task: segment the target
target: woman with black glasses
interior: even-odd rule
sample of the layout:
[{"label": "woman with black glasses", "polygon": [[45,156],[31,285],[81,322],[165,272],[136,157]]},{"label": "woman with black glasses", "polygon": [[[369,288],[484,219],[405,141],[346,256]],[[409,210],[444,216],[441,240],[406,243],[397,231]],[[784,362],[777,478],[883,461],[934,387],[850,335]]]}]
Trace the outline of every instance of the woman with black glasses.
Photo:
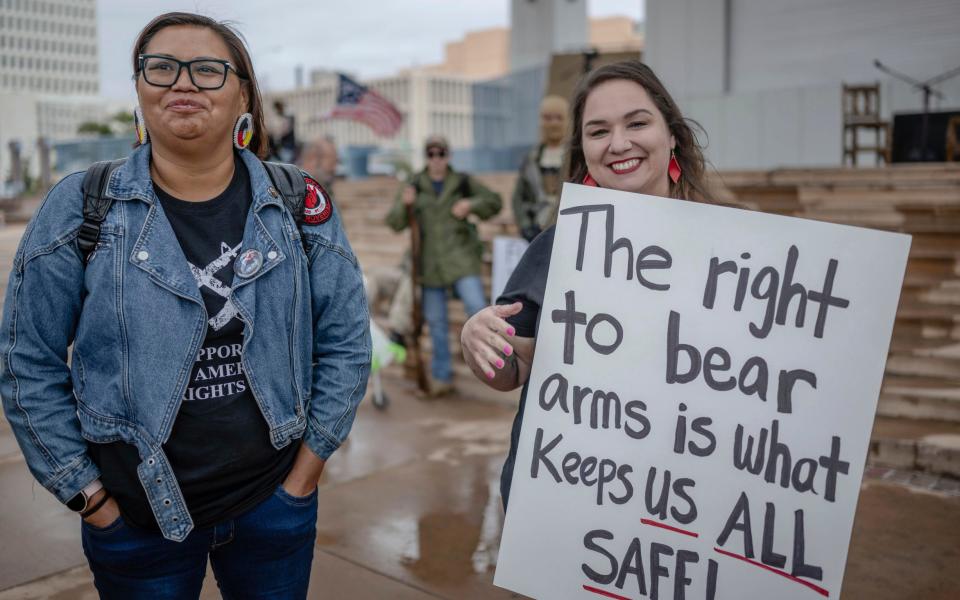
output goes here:
[{"label": "woman with black glasses", "polygon": [[102,598],[198,598],[209,558],[224,598],[306,598],[317,514],[317,483],[326,461],[347,436],[366,384],[370,354],[368,318],[360,271],[329,197],[316,181],[294,169],[285,172],[302,183],[302,206],[296,211],[260,160],[267,150],[260,95],[248,53],[236,31],[207,17],[174,12],[156,18],[140,33],[133,52],[138,149],[108,176],[99,195],[110,208],[92,234],[83,209],[98,192],[82,188],[83,174],[68,175],[48,195],[22,239],[11,275],[0,334],[0,388],[5,410],[31,471],[46,488],[82,517],[83,547]]}]

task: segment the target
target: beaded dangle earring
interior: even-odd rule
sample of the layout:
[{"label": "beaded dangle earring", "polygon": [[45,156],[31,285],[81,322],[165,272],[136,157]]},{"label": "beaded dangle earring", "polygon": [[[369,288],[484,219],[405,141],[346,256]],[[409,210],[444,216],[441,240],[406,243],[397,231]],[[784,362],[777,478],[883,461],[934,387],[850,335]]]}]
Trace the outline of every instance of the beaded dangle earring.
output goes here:
[{"label": "beaded dangle earring", "polygon": [[253,119],[251,113],[243,113],[237,120],[233,133],[233,144],[236,149],[242,150],[248,147],[252,139],[253,133]]},{"label": "beaded dangle earring", "polygon": [[134,110],[134,121],[135,133],[137,140],[140,145],[143,145],[149,142],[149,135],[147,131],[141,108],[138,105]]}]

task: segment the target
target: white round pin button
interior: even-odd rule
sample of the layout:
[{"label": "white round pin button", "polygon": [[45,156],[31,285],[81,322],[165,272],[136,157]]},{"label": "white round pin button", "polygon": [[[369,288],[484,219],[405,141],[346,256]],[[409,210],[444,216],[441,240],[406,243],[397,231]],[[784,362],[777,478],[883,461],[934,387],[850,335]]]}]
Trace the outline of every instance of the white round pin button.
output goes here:
[{"label": "white round pin button", "polygon": [[252,249],[241,253],[234,263],[234,270],[237,275],[244,278],[249,278],[256,274],[260,269],[263,263],[263,256],[258,250]]},{"label": "white round pin button", "polygon": [[141,261],[146,261],[149,257],[149,253],[146,251],[139,251],[137,254],[137,259]]},{"label": "white round pin button", "polygon": [[267,257],[269,260],[273,260],[277,258],[278,254],[276,251],[272,250],[267,253]]}]

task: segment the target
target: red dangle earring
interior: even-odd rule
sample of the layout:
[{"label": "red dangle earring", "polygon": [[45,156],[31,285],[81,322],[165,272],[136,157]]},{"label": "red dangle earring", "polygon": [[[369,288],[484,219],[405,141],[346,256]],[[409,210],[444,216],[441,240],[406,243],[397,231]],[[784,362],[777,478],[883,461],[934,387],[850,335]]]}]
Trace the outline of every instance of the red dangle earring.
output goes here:
[{"label": "red dangle earring", "polygon": [[668,167],[668,174],[673,183],[677,184],[681,176],[682,169],[676,157],[674,150],[671,150],[671,155]]},{"label": "red dangle earring", "polygon": [[236,149],[241,150],[246,149],[249,145],[252,139],[253,131],[253,119],[251,113],[243,113],[237,120],[233,133],[233,143]]}]

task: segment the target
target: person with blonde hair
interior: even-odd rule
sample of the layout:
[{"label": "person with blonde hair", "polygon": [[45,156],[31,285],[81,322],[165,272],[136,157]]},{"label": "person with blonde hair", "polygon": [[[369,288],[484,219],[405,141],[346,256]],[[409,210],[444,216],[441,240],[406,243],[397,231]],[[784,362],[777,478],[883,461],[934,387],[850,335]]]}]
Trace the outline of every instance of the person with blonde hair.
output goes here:
[{"label": "person with blonde hair", "polygon": [[542,100],[540,106],[540,120],[541,142],[525,156],[520,168],[512,198],[512,208],[518,230],[524,239],[530,241],[555,221],[561,186],[563,180],[564,144],[567,133],[569,104],[561,96],[549,95]]}]

